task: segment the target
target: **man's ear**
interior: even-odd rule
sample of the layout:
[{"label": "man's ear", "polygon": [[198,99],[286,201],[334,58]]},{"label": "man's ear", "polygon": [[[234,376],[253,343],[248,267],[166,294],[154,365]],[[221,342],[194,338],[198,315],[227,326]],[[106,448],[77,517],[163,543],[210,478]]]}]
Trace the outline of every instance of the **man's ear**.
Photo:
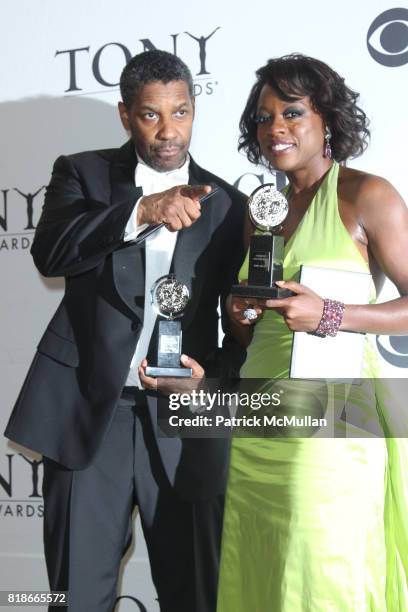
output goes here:
[{"label": "man's ear", "polygon": [[118,108],[120,117],[122,124],[125,129],[125,130],[130,131],[130,127],[129,120],[128,112],[125,105],[121,100],[119,103],[118,101]]},{"label": "man's ear", "polygon": [[191,96],[191,100],[193,112],[193,120],[195,117],[195,97],[193,96]]}]

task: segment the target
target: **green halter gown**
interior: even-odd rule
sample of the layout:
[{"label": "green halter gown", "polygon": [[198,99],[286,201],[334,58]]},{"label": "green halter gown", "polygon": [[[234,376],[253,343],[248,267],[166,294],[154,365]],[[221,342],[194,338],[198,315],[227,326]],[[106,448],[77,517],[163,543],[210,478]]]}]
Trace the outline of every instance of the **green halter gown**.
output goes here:
[{"label": "green halter gown", "polygon": [[[217,612],[408,612],[408,443],[402,438],[368,436],[363,430],[360,438],[328,438],[308,437],[270,438],[233,436],[225,513]],[[337,186],[339,166],[334,162],[297,229],[285,247],[284,278],[298,280],[300,265],[305,264],[367,273],[368,267],[342,222],[338,210]],[[289,376],[292,335],[281,316],[268,310],[256,325],[246,361],[241,370],[241,378],[283,379]],[[376,388],[372,394],[366,392],[356,401],[362,414],[375,414],[387,429],[386,410]],[[370,340],[366,337],[364,377],[378,378],[375,352]],[[248,260],[240,272],[241,279],[247,278]]]}]

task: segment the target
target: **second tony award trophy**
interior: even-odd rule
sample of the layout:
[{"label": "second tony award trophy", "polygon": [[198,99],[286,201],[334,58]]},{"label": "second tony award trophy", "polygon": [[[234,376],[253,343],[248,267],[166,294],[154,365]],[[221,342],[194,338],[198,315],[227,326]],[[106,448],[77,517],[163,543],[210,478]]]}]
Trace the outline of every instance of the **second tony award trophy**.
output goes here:
[{"label": "second tony award trophy", "polygon": [[231,290],[232,295],[250,298],[284,298],[293,295],[291,291],[277,286],[276,281],[283,280],[284,237],[278,234],[288,213],[288,203],[284,195],[276,189],[273,184],[266,184],[257,188],[251,195],[248,201],[249,216],[255,227],[263,233],[251,235],[249,258],[248,285],[234,285]]},{"label": "second tony award trophy", "polygon": [[174,318],[182,316],[190,297],[188,288],[184,284],[177,280],[173,273],[158,279],[151,289],[153,309],[165,320],[159,320],[158,327],[157,366],[146,366],[146,375],[157,377],[192,377],[192,368],[186,368],[181,365],[180,359],[182,347],[182,335],[181,322]]}]

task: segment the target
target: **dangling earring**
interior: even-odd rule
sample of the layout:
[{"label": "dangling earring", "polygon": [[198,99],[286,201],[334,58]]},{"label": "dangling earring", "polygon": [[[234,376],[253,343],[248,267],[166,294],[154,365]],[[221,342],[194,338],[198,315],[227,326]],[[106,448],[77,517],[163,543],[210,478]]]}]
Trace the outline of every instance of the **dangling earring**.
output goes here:
[{"label": "dangling earring", "polygon": [[332,151],[331,147],[330,142],[332,135],[330,130],[326,125],[324,138],[325,140],[324,149],[324,153],[323,154],[325,158],[332,159]]}]

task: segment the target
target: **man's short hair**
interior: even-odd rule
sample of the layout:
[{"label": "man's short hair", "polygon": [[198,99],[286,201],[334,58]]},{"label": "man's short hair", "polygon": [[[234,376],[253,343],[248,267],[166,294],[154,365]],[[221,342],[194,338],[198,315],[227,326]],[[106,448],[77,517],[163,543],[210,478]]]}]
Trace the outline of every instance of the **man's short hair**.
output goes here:
[{"label": "man's short hair", "polygon": [[171,81],[180,80],[184,81],[187,85],[191,97],[193,97],[193,79],[190,71],[186,64],[174,54],[162,50],[154,49],[139,54],[133,57],[127,64],[123,70],[120,79],[120,88],[122,99],[126,107],[129,108],[134,100],[135,93],[148,83],[155,81],[161,81],[166,84]]}]

